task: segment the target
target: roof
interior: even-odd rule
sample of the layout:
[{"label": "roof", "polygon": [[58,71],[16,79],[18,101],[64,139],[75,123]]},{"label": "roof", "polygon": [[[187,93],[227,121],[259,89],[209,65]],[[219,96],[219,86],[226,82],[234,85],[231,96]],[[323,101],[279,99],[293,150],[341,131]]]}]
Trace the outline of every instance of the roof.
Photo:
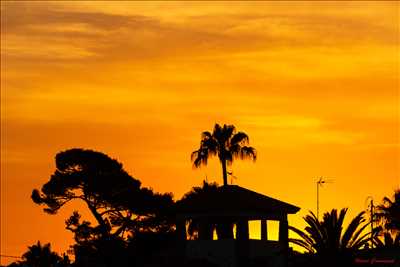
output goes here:
[{"label": "roof", "polygon": [[247,214],[262,215],[280,215],[293,214],[298,212],[300,208],[284,202],[247,189],[236,185],[225,185],[227,186],[222,186],[208,192],[203,192],[181,200],[176,203],[176,210],[178,214],[193,214],[216,215],[231,215],[231,216]]}]

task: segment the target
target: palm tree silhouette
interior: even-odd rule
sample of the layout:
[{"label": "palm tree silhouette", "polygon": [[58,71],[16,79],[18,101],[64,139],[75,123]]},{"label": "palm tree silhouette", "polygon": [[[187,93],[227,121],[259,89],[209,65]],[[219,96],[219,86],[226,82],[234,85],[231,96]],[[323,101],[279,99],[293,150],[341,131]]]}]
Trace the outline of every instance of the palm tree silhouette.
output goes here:
[{"label": "palm tree silhouette", "polygon": [[215,124],[213,132],[206,131],[202,133],[201,138],[200,148],[191,154],[191,159],[195,168],[198,168],[202,165],[206,165],[209,157],[217,155],[222,165],[223,181],[224,186],[228,185],[227,178],[227,164],[231,165],[234,159],[249,159],[256,160],[256,151],[253,147],[247,146],[249,143],[249,138],[247,134],[243,132],[236,132],[236,128],[232,125],[228,125],[224,124],[222,128],[219,124]]},{"label": "palm tree silhouette", "polygon": [[[289,229],[299,235],[302,239],[289,239],[290,242],[300,246],[310,253],[315,253],[322,260],[337,259],[342,264],[349,259],[348,256],[355,250],[362,248],[368,244],[371,233],[369,232],[364,232],[369,224],[364,217],[365,212],[361,212],[355,217],[352,220],[342,233],[344,227],[343,222],[347,212],[347,208],[341,210],[339,214],[335,208],[330,212],[325,213],[322,222],[318,220],[314,213],[305,216],[304,219],[307,224],[304,231],[298,229],[289,225]],[[335,266],[343,266],[336,262],[329,262]],[[374,229],[374,234],[377,233]]]}]

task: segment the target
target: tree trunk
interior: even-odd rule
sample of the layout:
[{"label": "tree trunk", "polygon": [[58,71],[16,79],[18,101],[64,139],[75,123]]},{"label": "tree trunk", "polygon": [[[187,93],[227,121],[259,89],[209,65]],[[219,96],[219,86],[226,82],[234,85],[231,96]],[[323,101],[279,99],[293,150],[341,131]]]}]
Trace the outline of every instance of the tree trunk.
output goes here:
[{"label": "tree trunk", "polygon": [[92,213],[96,220],[99,224],[101,228],[100,228],[102,233],[104,236],[108,236],[109,234],[109,230],[105,221],[101,215],[97,212],[96,208],[92,206],[90,202],[87,200],[85,201],[89,209]]},{"label": "tree trunk", "polygon": [[227,177],[226,162],[225,158],[222,158],[221,162],[222,162],[223,179],[223,184],[224,186],[228,185]]}]

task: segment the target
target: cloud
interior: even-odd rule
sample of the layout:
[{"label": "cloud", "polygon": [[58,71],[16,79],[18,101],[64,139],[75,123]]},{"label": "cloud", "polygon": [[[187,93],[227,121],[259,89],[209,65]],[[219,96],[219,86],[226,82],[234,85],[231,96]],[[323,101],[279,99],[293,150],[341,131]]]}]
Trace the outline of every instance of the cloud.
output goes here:
[{"label": "cloud", "polygon": [[[307,3],[300,3],[297,14],[286,2],[276,7],[265,4],[253,6],[241,3],[245,9],[226,12],[220,7],[214,12],[208,12],[213,5],[195,5],[200,11],[183,13],[184,8],[173,5],[171,13],[179,9],[178,16],[163,16],[161,12],[142,12],[133,5],[124,13],[116,13],[111,9],[95,9],[93,4],[80,9],[78,4],[2,2],[2,37],[5,41],[1,51],[7,68],[2,68],[2,83],[8,87],[8,93],[2,101],[7,104],[4,108],[12,118],[46,119],[53,120],[60,117],[75,120],[75,115],[70,115],[65,106],[76,108],[88,116],[104,105],[108,107],[107,111],[127,122],[131,113],[144,111],[160,114],[170,112],[172,116],[208,116],[219,118],[213,113],[227,113],[232,118],[247,116],[271,116],[270,111],[281,110],[264,122],[278,128],[292,127],[303,128],[319,126],[320,121],[308,120],[317,112],[327,117],[334,116],[343,118],[351,112],[361,116],[365,106],[393,104],[394,89],[398,83],[395,39],[398,28],[392,24],[393,11],[380,21],[382,10],[374,12],[370,6],[348,5],[319,6],[322,11],[316,14]],[[95,120],[113,120],[114,116],[98,116]],[[294,118],[289,114],[300,114],[300,118]],[[225,105],[217,105],[222,97]],[[238,112],[237,106],[247,107]],[[375,80],[370,74],[381,77]],[[172,106],[181,106],[179,111]]]},{"label": "cloud", "polygon": [[[77,9],[75,4],[65,5],[36,3],[32,5],[25,3],[5,2],[2,6],[2,30],[5,34],[5,48],[2,52],[9,56],[25,59],[58,60],[68,59],[73,60],[82,59],[93,63],[130,60],[134,62],[153,61],[167,61],[191,60],[220,61],[238,54],[255,52],[274,53],[277,49],[313,47],[334,47],[339,50],[344,45],[349,46],[379,44],[394,46],[398,44],[398,28],[393,24],[380,22],[378,15],[370,12],[366,15],[353,12],[364,8],[359,6],[345,8],[347,12],[337,12],[343,7],[337,6],[327,7],[322,5],[322,9],[332,11],[316,14],[302,5],[300,14],[294,14],[286,4],[279,7],[279,13],[271,12],[271,6],[263,5],[257,10],[247,5],[243,12],[213,13],[206,15],[181,15],[175,18],[165,18],[158,13],[135,14],[133,6],[128,6],[128,14],[115,14],[94,9],[95,5],[90,5],[83,11]],[[200,5],[199,8],[210,8],[210,5]],[[173,6],[171,12],[180,8]]]},{"label": "cloud", "polygon": [[148,17],[139,15],[133,16],[116,15],[97,12],[89,12],[81,11],[79,12],[62,9],[57,4],[48,2],[44,3],[38,2],[32,4],[24,2],[5,2],[2,6],[2,26],[5,31],[9,33],[27,30],[27,26],[33,26],[37,25],[42,26],[50,26],[60,24],[69,24],[84,23],[96,29],[112,30],[123,27],[147,25],[156,22]]},{"label": "cloud", "polygon": [[28,60],[33,60],[38,59],[52,61],[50,60],[76,59],[99,56],[95,50],[102,46],[108,46],[113,43],[113,32],[117,32],[120,28],[128,28],[134,33],[136,29],[157,28],[158,23],[156,20],[143,16],[127,16],[88,12],[73,12],[65,10],[61,10],[54,4],[47,4],[37,3],[30,5],[26,3],[7,2],[2,4],[1,29],[3,34],[4,48],[2,46],[2,54],[15,59]]}]

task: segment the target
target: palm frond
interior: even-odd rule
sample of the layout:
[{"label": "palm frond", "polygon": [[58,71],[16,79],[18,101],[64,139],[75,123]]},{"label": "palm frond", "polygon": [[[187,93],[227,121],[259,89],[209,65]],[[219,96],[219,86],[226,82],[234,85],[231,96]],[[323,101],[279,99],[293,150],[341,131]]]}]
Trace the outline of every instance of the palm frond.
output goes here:
[{"label": "palm frond", "polygon": [[[357,237],[354,237],[351,242],[349,246],[349,248],[355,250],[363,248],[364,246],[370,242],[371,242],[371,232],[364,233],[364,234],[360,236],[361,232],[362,232],[365,230],[366,226],[369,226],[369,224],[364,224],[365,227],[361,227],[359,230],[359,233],[356,233]],[[372,242],[374,239],[376,234],[373,231],[372,236]]]},{"label": "palm frond", "polygon": [[191,154],[191,161],[193,161],[198,157],[199,151],[200,150],[195,150],[197,151],[193,151]]},{"label": "palm frond", "polygon": [[211,138],[212,139],[208,139],[202,140],[201,145],[201,149],[203,150],[207,150],[208,154],[211,156],[213,156],[217,154],[219,149],[219,145],[215,139]]},{"label": "palm frond", "polygon": [[308,225],[305,229],[309,234],[310,236],[314,241],[314,247],[316,251],[320,251],[324,249],[326,247],[327,235],[326,231],[317,218],[313,212],[310,212],[311,215],[305,215],[304,219]]},{"label": "palm frond", "polygon": [[289,238],[289,242],[297,245],[303,248],[309,253],[315,253],[315,251],[313,247],[308,244],[308,243],[303,240],[299,239]]},{"label": "palm frond", "polygon": [[223,128],[222,133],[223,142],[226,143],[230,140],[231,140],[232,136],[236,131],[236,129],[234,125],[228,125],[224,124]]},{"label": "palm frond", "polygon": [[308,244],[309,247],[313,249],[314,242],[315,241],[311,238],[305,233],[299,229],[296,228],[292,226],[288,226],[288,228],[289,230],[294,232],[301,237],[306,244]]},{"label": "palm frond", "polygon": [[207,139],[205,138],[210,139],[212,138],[212,134],[208,131],[204,131],[201,136],[202,139]]},{"label": "palm frond", "polygon": [[364,223],[365,220],[364,219],[359,222],[359,226],[361,226],[353,235],[352,239],[350,241],[349,246],[351,247],[356,246],[356,244],[364,239],[365,237],[370,236],[371,236],[371,232],[368,232],[361,236],[360,236],[363,231],[371,224],[367,223]]},{"label": "palm frond", "polygon": [[219,142],[221,142],[222,138],[222,131],[223,131],[221,126],[217,123],[216,123],[213,130],[212,134],[213,138],[214,138]]},{"label": "palm frond", "polygon": [[241,144],[248,144],[249,142],[249,138],[247,134],[243,132],[239,132],[232,136],[230,143],[232,147],[232,145]]},{"label": "palm frond", "polygon": [[239,157],[241,159],[250,159],[254,161],[256,161],[257,155],[256,150],[252,147],[244,146],[240,148]]},{"label": "palm frond", "polygon": [[198,168],[203,165],[207,165],[208,159],[208,151],[204,149],[200,149],[202,150],[198,150],[193,152],[192,151],[191,158],[193,162],[193,166],[194,168]]},{"label": "palm frond", "polygon": [[341,247],[344,248],[350,247],[349,243],[350,245],[351,240],[353,237],[363,218],[365,212],[361,212],[352,220],[346,229],[343,235],[341,242]]},{"label": "palm frond", "polygon": [[388,197],[384,197],[383,199],[383,203],[389,205],[393,205],[394,202],[389,198]]},{"label": "palm frond", "polygon": [[341,240],[343,228],[344,219],[347,212],[347,209],[342,209],[340,212],[337,222],[337,231],[335,232],[336,238],[336,244],[339,248],[341,244]]}]

